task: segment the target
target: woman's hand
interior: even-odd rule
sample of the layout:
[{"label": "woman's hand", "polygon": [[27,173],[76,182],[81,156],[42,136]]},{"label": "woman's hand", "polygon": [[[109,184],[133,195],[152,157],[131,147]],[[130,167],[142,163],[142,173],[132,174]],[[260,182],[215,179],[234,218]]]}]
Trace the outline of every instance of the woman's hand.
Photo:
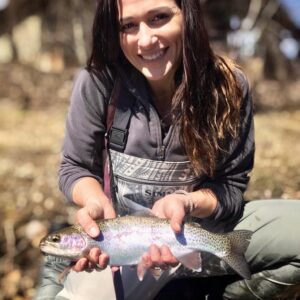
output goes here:
[{"label": "woman's hand", "polygon": [[[78,222],[83,228],[87,234],[94,238],[98,236],[100,233],[99,227],[94,220],[99,219],[104,219],[115,218],[116,214],[114,209],[112,205],[109,201],[92,198],[86,201],[84,206],[78,210],[76,217]],[[92,248],[89,253],[87,257],[79,259],[74,266],[73,269],[78,272],[81,271],[91,271],[94,269],[103,269],[107,267],[108,262],[109,258],[107,254],[103,252],[98,248]]]},{"label": "woman's hand", "polygon": [[[181,229],[184,218],[186,214],[190,209],[190,204],[189,200],[188,195],[182,194],[178,194],[174,193],[166,196],[156,201],[152,209],[154,215],[160,218],[165,218],[170,220],[171,227],[175,233],[179,233]],[[159,247],[154,244],[150,246],[149,251],[143,255],[141,264],[143,265],[144,269],[158,267],[164,270],[168,269],[170,267],[174,267],[178,265],[179,261],[174,257],[169,248],[165,245]]]},{"label": "woman's hand", "polygon": [[[170,194],[156,201],[153,206],[152,211],[154,215],[160,218],[165,218],[169,220],[171,227],[175,234],[181,232],[183,221],[186,215],[189,214],[195,217],[203,218],[208,217],[213,213],[217,206],[218,202],[216,197],[212,191],[208,189],[203,189],[191,193],[187,193],[182,191],[178,191],[172,194]],[[164,270],[170,267],[175,267],[179,262],[172,254],[170,250],[167,246],[158,247],[155,245],[151,245],[149,252],[144,254],[142,258],[142,264],[146,270],[147,269],[155,267],[159,267]]]},{"label": "woman's hand", "polygon": [[154,215],[160,218],[165,218],[169,220],[171,227],[175,233],[180,233],[182,225],[185,216],[190,210],[190,198],[189,194],[184,194],[174,193],[166,196],[156,201],[152,207],[152,211]]}]

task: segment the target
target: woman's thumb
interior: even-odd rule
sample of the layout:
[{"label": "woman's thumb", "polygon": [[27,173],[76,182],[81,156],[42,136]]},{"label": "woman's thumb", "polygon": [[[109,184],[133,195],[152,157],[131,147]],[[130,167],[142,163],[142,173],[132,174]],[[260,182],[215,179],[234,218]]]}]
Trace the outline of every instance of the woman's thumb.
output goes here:
[{"label": "woman's thumb", "polygon": [[96,223],[91,217],[86,208],[81,208],[77,213],[77,219],[80,225],[83,227],[84,231],[92,237],[94,238],[98,236],[100,234],[100,230]]},{"label": "woman's thumb", "polygon": [[172,228],[175,233],[179,233],[181,231],[184,215],[181,214],[183,213],[178,212],[174,212],[174,213],[171,218],[170,221],[171,228]]}]

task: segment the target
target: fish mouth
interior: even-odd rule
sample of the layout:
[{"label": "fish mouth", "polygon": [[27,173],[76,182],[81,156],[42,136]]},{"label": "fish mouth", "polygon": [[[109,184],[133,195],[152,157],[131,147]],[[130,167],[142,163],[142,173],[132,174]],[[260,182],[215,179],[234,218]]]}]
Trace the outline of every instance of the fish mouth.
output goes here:
[{"label": "fish mouth", "polygon": [[46,256],[47,254],[44,250],[44,249],[46,246],[45,238],[44,238],[40,241],[39,246],[40,249],[42,254]]}]

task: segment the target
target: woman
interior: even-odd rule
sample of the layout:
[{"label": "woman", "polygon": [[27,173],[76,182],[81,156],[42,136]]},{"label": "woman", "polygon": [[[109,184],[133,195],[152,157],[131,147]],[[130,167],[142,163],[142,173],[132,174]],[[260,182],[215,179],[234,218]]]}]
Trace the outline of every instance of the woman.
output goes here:
[{"label": "woman", "polygon": [[[67,124],[60,174],[60,187],[68,199],[81,207],[77,214],[78,221],[93,238],[100,234],[94,219],[109,218],[132,212],[132,208],[149,207],[156,216],[169,219],[174,232],[180,231],[184,217],[189,214],[205,227],[213,231],[222,232],[240,228],[252,230],[254,234],[246,254],[253,275],[251,280],[238,280],[227,286],[223,297],[227,299],[271,299],[288,286],[300,282],[299,227],[292,224],[298,217],[299,202],[293,201],[254,201],[245,205],[243,195],[249,180],[248,174],[253,166],[254,148],[252,102],[245,76],[237,67],[212,52],[201,13],[200,0],[100,0],[94,20],[92,53],[86,69],[80,72],[75,83]],[[152,299],[170,279],[182,276],[196,276],[180,267],[176,270],[167,268],[178,266],[178,262],[167,246],[158,247],[153,244],[141,260],[146,268],[158,267],[167,270],[156,283],[150,276],[138,283],[135,273],[123,267],[121,274],[125,299]],[[110,272],[92,273],[98,280],[81,273],[69,276],[64,289],[55,299],[96,299],[108,299],[114,296]],[[75,271],[91,270],[95,268],[105,269],[109,259],[108,255],[95,248],[91,250],[87,258],[80,259],[74,267]],[[105,146],[104,136],[108,132],[108,154],[110,159],[112,196],[104,192],[104,161],[101,156]],[[213,259],[203,257],[203,271],[198,276],[229,273],[228,269]],[[41,290],[39,299],[52,299],[59,288],[48,280],[48,284],[55,292],[46,294]]]}]

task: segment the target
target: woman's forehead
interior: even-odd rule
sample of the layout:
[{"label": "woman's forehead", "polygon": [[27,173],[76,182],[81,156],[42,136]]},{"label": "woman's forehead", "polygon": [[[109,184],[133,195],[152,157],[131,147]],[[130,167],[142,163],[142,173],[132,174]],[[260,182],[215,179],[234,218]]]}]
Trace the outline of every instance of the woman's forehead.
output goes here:
[{"label": "woman's forehead", "polygon": [[141,14],[146,13],[150,11],[166,7],[172,8],[177,7],[175,0],[117,0],[118,4],[119,17],[123,19],[124,18],[132,17],[133,15],[137,15]]}]

